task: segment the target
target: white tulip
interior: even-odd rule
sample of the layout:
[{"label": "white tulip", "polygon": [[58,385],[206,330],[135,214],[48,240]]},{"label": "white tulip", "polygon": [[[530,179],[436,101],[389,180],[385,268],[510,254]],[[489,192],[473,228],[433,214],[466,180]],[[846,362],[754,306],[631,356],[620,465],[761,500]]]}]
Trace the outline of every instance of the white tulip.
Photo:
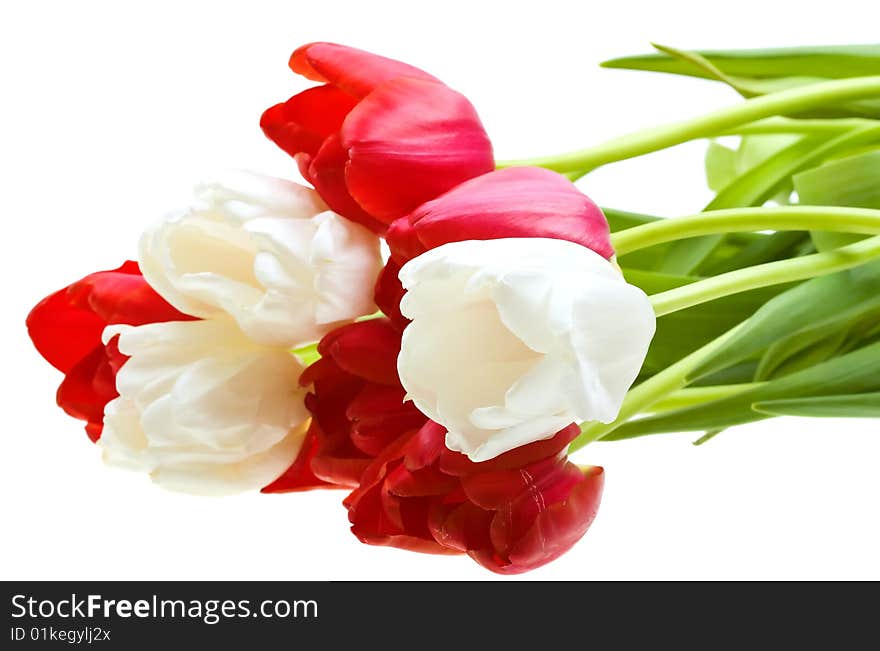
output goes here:
[{"label": "white tulip", "polygon": [[106,463],[152,474],[153,481],[169,489],[199,494],[220,495],[258,489],[273,481],[291,465],[301,447],[308,415],[303,404],[304,391],[297,384],[303,366],[283,348],[264,347],[246,338],[230,318],[157,323],[138,326],[114,325],[104,329],[105,342],[117,335],[119,351],[130,357],[117,373],[116,384],[120,396],[106,405],[103,434],[99,441]]},{"label": "white tulip", "polygon": [[338,325],[375,311],[373,287],[381,266],[378,238],[362,227],[331,212],[314,190],[286,180],[242,172],[196,187],[194,204],[185,212],[166,218],[144,233],[140,241],[139,262],[145,279],[163,298],[184,313],[205,318],[229,314],[249,337],[266,345],[291,346],[314,341]]},{"label": "white tulip", "polygon": [[400,311],[412,321],[404,331],[397,369],[409,397],[422,412],[447,428],[446,447],[466,454],[473,461],[485,461],[514,448],[549,437],[572,422],[597,421],[608,423],[616,418],[625,395],[639,373],[655,330],[655,314],[645,293],[625,281],[616,266],[593,251],[569,241],[540,238],[519,238],[449,243],[427,252],[405,264],[399,275],[406,292]]}]

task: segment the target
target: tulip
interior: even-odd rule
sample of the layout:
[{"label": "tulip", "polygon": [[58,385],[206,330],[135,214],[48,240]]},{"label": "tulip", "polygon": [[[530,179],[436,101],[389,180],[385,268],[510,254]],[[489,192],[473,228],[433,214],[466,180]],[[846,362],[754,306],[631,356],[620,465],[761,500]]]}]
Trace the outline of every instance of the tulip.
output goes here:
[{"label": "tulip", "polygon": [[401,384],[420,411],[447,428],[446,445],[478,462],[544,438],[574,422],[615,420],[625,395],[639,373],[655,330],[655,314],[643,291],[626,283],[617,267],[598,253],[570,241],[545,238],[514,238],[453,242],[425,252],[403,266],[398,276],[407,292],[400,305],[402,315],[412,321],[403,332],[398,368]]},{"label": "tulip", "polygon": [[265,111],[260,122],[265,134],[297,161],[300,171],[334,211],[381,234],[392,221],[468,179],[494,169],[492,146],[472,104],[464,97],[430,75],[412,66],[353,48],[330,43],[311,43],[298,48],[290,58],[291,70],[323,85],[311,88]]},{"label": "tulip", "polygon": [[609,226],[600,208],[564,176],[545,169],[533,167],[513,167],[492,172],[465,182],[441,196],[418,207],[405,217],[394,222],[388,230],[387,239],[393,258],[401,264],[429,250],[448,243],[467,240],[483,240],[509,238],[552,238],[574,242],[594,251],[605,258],[611,259],[614,253],[610,240]]},{"label": "tulip", "polygon": [[203,495],[225,495],[259,488],[276,479],[295,459],[303,442],[308,414],[303,405],[303,391],[296,388],[302,369],[300,362],[284,348],[262,346],[245,336],[232,319],[218,318],[185,322],[156,323],[137,326],[112,325],[105,330],[103,339],[117,338],[119,351],[130,358],[115,376],[119,396],[106,404],[103,434],[100,443],[107,464],[150,474],[153,481],[167,489]]},{"label": "tulip", "polygon": [[404,434],[422,426],[427,419],[409,402],[404,402],[404,391],[397,376],[396,361],[400,346],[400,334],[387,319],[373,319],[345,326],[326,335],[319,344],[318,351],[322,357],[305,371],[300,379],[300,384],[311,389],[304,402],[313,418],[300,455],[281,477],[262,490],[267,493],[297,491],[323,487],[357,487],[364,469],[391,443]]},{"label": "tulip", "polygon": [[117,269],[93,273],[45,298],[27,316],[27,328],[35,347],[46,360],[66,376],[57,393],[57,403],[68,415],[86,421],[86,431],[91,441],[97,441],[102,434],[105,405],[118,395],[115,384],[116,374],[127,358],[119,351],[115,338],[103,344],[100,336],[108,324],[140,325],[149,323],[192,319],[167,303],[144,280],[135,262],[128,261]]},{"label": "tulip", "polygon": [[600,502],[604,476],[601,467],[579,468],[568,461],[564,450],[579,431],[575,426],[567,427],[550,438],[517,449],[487,462],[475,463],[443,446],[445,429],[431,421],[416,432],[403,437],[386,449],[364,472],[360,486],[346,500],[353,533],[364,543],[431,553],[466,553],[489,570],[504,574],[514,574],[534,569],[560,556],[584,535],[595,517]]},{"label": "tulip", "polygon": [[254,341],[271,346],[292,347],[317,340],[334,327],[375,311],[372,290],[381,266],[378,238],[362,227],[332,213],[313,189],[285,180],[238,171],[197,186],[192,207],[162,220],[146,231],[140,241],[140,266],[147,281],[170,303],[183,312],[204,318],[231,316],[246,335]]}]

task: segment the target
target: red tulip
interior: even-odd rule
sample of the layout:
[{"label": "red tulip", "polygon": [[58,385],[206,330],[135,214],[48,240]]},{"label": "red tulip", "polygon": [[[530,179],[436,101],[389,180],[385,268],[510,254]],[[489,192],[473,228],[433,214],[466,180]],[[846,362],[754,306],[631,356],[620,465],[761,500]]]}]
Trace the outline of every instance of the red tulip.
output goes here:
[{"label": "red tulip", "polygon": [[404,391],[397,376],[396,361],[400,346],[400,335],[387,319],[374,319],[344,326],[329,333],[319,342],[318,351],[322,357],[304,372],[300,381],[303,386],[312,386],[312,392],[306,397],[306,406],[312,414],[312,422],[304,444],[294,464],[277,480],[262,490],[267,493],[297,491],[317,488],[356,487],[363,472],[376,456],[403,434],[420,428],[427,419],[409,402],[404,402]]},{"label": "red tulip", "polygon": [[580,468],[568,461],[565,450],[579,431],[573,424],[551,438],[518,448],[486,462],[476,463],[444,446],[445,428],[431,421],[414,433],[397,439],[363,472],[360,486],[346,500],[353,532],[362,542],[432,553],[466,553],[489,570],[504,574],[513,574],[531,570],[557,558],[583,536],[595,517],[601,496],[604,477],[602,467]]},{"label": "red tulip", "polygon": [[530,167],[514,167],[495,171],[463,183],[445,194],[418,207],[405,217],[397,220],[388,228],[387,239],[393,257],[401,264],[429,250],[451,242],[511,238],[549,238],[566,240],[580,244],[609,259],[614,255],[608,223],[601,209],[564,176],[546,169]]},{"label": "red tulip", "polygon": [[334,211],[381,234],[392,221],[468,179],[494,169],[492,146],[472,104],[464,97],[425,72],[404,63],[345,46],[329,43],[311,43],[298,48],[290,58],[291,70],[323,85],[308,89],[264,111],[260,125],[267,136],[296,159],[301,172]]},{"label": "red tulip", "polygon": [[86,421],[86,433],[96,442],[102,433],[104,406],[118,395],[115,385],[115,375],[127,358],[118,351],[115,337],[105,346],[100,339],[103,331],[108,324],[144,325],[148,323],[194,319],[172,307],[146,283],[135,262],[128,261],[116,270],[96,272],[43,299],[27,316],[28,332],[39,353],[66,376],[57,393],[57,403],[69,415]]}]

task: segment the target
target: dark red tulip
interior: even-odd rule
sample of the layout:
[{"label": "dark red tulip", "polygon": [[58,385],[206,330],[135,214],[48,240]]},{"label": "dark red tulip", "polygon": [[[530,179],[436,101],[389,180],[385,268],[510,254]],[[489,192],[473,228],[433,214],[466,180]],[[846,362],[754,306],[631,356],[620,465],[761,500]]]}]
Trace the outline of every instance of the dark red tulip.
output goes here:
[{"label": "dark red tulip", "polygon": [[430,421],[418,431],[402,437],[389,446],[364,470],[360,485],[346,500],[353,532],[362,542],[430,553],[466,553],[486,568],[502,574],[515,574],[536,568],[557,558],[583,536],[594,519],[601,498],[604,476],[601,467],[580,468],[568,461],[565,450],[580,430],[572,424],[550,439],[523,446],[486,462],[476,463],[444,447],[445,428]]},{"label": "dark red tulip", "polygon": [[93,273],[45,298],[33,308],[27,318],[28,332],[39,353],[66,376],[57,392],[57,403],[69,415],[86,421],[86,432],[96,442],[102,433],[104,406],[118,395],[115,385],[116,373],[127,358],[119,352],[114,338],[105,346],[100,339],[104,328],[111,324],[143,325],[148,323],[194,319],[172,307],[146,283],[135,262],[127,261],[118,269]]},{"label": "dark red tulip", "polygon": [[292,71],[325,85],[310,88],[265,111],[260,122],[265,135],[296,159],[301,172],[334,211],[381,234],[391,222],[466,180],[494,169],[492,146],[473,106],[465,97],[416,67],[356,49],[331,43],[311,43],[298,48],[289,59]]},{"label": "dark red tulip", "polygon": [[306,490],[315,488],[356,487],[363,472],[376,456],[403,434],[419,428],[428,420],[409,402],[404,402],[404,391],[397,376],[396,361],[400,346],[400,334],[387,319],[373,319],[344,326],[327,334],[319,344],[318,351],[322,357],[305,371],[300,381],[304,386],[312,386],[305,403],[312,415],[312,421],[303,447],[294,464],[277,480],[262,490],[267,493]]}]

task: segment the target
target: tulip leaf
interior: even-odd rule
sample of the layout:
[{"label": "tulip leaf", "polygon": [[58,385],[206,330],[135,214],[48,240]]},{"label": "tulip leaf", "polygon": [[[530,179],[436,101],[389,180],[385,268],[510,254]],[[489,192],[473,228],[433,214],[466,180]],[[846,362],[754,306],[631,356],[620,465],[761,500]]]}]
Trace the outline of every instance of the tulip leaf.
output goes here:
[{"label": "tulip leaf", "polygon": [[780,400],[880,392],[880,342],[875,342],[861,348],[726,398],[691,407],[627,422],[607,436],[606,440],[617,440],[664,432],[699,431],[711,431],[767,418],[769,414],[755,410],[755,405]]},{"label": "tulip leaf", "polygon": [[[785,290],[786,286],[773,286],[732,295],[662,316],[657,321],[657,329],[643,367],[643,378],[660,371],[739,324],[753,314],[775,296]],[[665,276],[657,274],[653,280],[658,283]],[[646,282],[643,278],[636,282]]]},{"label": "tulip leaf", "polygon": [[769,234],[761,234],[761,238],[753,241],[747,245],[742,247],[733,255],[729,257],[718,256],[703,263],[700,268],[700,272],[710,276],[731,271],[738,269],[797,256],[801,254],[797,249],[802,245],[809,242],[809,234],[801,231],[781,231]]},{"label": "tulip leaf", "polygon": [[774,416],[833,417],[880,418],[880,392],[856,394],[775,400],[755,403],[752,407],[758,412]]},{"label": "tulip leaf", "polygon": [[[823,165],[800,173],[794,176],[794,187],[798,194],[800,203],[811,205],[833,205],[880,209],[880,150],[873,150],[827,163]],[[811,235],[818,251],[829,250],[850,244],[866,237],[861,235],[834,232],[814,231]]]},{"label": "tulip leaf", "polygon": [[691,373],[691,379],[696,379],[751,358],[786,337],[796,337],[803,331],[809,331],[829,322],[845,323],[875,309],[880,302],[880,263],[874,262],[858,268],[812,279],[797,285],[773,298],[755,312],[733,337]]},{"label": "tulip leaf", "polygon": [[[752,97],[832,79],[876,75],[880,74],[880,45],[869,45],[809,47],[768,49],[688,52],[664,46],[654,46],[662,52],[645,55],[618,58],[601,63],[602,67],[661,72],[711,79],[724,82],[745,97]],[[872,98],[845,102],[835,105],[822,107],[798,115],[802,117],[880,116],[880,100]]]},{"label": "tulip leaf", "polygon": [[[880,75],[880,44],[829,46],[813,46],[755,49],[721,50],[700,50],[697,54],[728,75],[758,78],[774,78],[796,76],[808,76],[830,78],[842,78],[875,75]],[[707,70],[694,66],[692,62],[662,53],[655,53],[617,58],[602,63],[602,67],[661,72],[707,78],[714,77]]]}]

